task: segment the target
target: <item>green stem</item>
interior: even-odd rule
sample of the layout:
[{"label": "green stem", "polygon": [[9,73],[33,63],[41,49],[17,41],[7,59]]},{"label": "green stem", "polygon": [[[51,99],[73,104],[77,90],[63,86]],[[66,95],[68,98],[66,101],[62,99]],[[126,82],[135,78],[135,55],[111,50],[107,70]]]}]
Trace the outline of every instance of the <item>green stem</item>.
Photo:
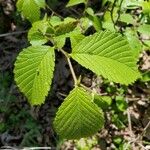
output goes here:
[{"label": "green stem", "polygon": [[62,49],[57,49],[60,51],[64,54],[66,58],[69,58],[70,57],[68,53],[61,48]]},{"label": "green stem", "polygon": [[70,70],[72,74],[73,79],[74,79],[75,86],[77,86],[78,82],[77,78],[75,74],[75,72],[73,68],[72,64],[69,57],[67,59]]},{"label": "green stem", "polygon": [[82,84],[79,85],[91,93],[93,93],[93,90],[89,88]]},{"label": "green stem", "polygon": [[76,87],[78,85],[78,81],[76,76],[75,73],[75,72],[72,65],[69,54],[62,49],[59,49],[65,56],[67,59],[70,70],[74,81]]}]

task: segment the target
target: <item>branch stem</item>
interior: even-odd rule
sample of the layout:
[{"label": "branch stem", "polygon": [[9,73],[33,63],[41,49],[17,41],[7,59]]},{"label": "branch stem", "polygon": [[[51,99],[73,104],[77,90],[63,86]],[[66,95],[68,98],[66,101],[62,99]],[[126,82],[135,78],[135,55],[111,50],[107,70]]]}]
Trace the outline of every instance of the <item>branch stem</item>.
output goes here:
[{"label": "branch stem", "polygon": [[72,65],[69,54],[62,49],[59,49],[65,56],[67,59],[70,70],[74,81],[75,87],[78,83],[78,80],[75,74],[75,72]]},{"label": "branch stem", "polygon": [[74,79],[75,87],[78,83],[78,82],[77,78],[75,74],[75,72],[73,68],[72,64],[69,57],[67,57],[68,64],[73,78]]},{"label": "branch stem", "polygon": [[[128,125],[128,126],[130,132],[130,136],[132,140],[135,139],[134,134],[132,130],[132,125],[130,111],[128,106],[127,111]],[[135,142],[133,142],[132,145],[132,149],[135,150]],[[126,101],[128,104],[128,99],[126,97]]]},{"label": "branch stem", "polygon": [[80,86],[87,90],[88,92],[92,93],[93,92],[92,89],[91,89],[87,87],[81,83]]}]

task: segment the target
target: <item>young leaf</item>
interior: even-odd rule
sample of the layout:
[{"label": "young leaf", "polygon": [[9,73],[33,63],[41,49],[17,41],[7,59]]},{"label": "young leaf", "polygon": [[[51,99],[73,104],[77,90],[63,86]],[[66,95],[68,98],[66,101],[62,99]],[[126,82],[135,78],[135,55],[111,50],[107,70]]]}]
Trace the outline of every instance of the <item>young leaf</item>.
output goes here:
[{"label": "young leaf", "polygon": [[109,109],[107,108],[111,105],[112,101],[111,97],[107,96],[103,96],[96,94],[94,96],[94,103],[96,104],[103,109]]},{"label": "young leaf", "polygon": [[86,0],[69,0],[69,1],[66,7],[74,6],[75,5],[83,3],[86,3]]},{"label": "young leaf", "polygon": [[73,47],[79,43],[79,42],[85,38],[86,37],[82,34],[81,33],[79,30],[75,30],[75,31],[69,33],[70,40],[71,42],[71,46]]},{"label": "young leaf", "polygon": [[89,21],[90,19],[96,31],[100,31],[102,29],[101,22],[100,18],[94,14],[94,12],[92,8],[88,8],[84,11],[86,11],[88,15],[87,17],[89,18]]},{"label": "young leaf", "polygon": [[86,17],[82,17],[79,21],[80,22],[77,28],[81,30],[83,34],[84,32],[85,34],[85,32],[88,28],[92,26],[92,24],[91,20],[88,20],[90,19]]},{"label": "young leaf", "polygon": [[127,104],[124,97],[122,96],[116,96],[115,101],[116,99],[116,105],[118,109],[119,110],[123,112],[126,111],[127,107]]},{"label": "young leaf", "polygon": [[85,36],[83,34],[82,35],[80,31],[76,30],[73,31],[62,35],[61,35],[54,37],[54,40],[58,48],[62,48],[64,46],[66,39],[66,38],[70,38],[71,42],[72,47],[73,46],[77,44],[77,42],[81,41]]},{"label": "young leaf", "polygon": [[[73,18],[68,17],[64,19],[64,21],[59,20],[58,17],[53,17],[50,19],[50,23],[53,27],[55,31],[53,36],[53,40],[56,46],[56,47],[61,48],[64,46],[66,39],[66,37],[70,37],[70,33],[73,32],[75,32],[73,31],[77,29],[75,29],[78,23],[78,21]],[[49,34],[52,34],[48,32],[46,32]]]},{"label": "young leaf", "polygon": [[114,31],[112,32],[116,32],[116,29],[114,27],[114,23],[110,22],[103,22],[102,27],[107,30]]},{"label": "young leaf", "polygon": [[47,96],[52,81],[54,68],[54,62],[55,58],[54,53],[54,48],[47,46],[35,46],[33,47],[29,47],[25,49],[21,52],[17,58],[15,65],[14,73],[15,75],[15,80],[17,84],[20,89],[25,95],[28,99],[31,104],[34,105],[42,104],[44,102],[45,98],[45,96]]},{"label": "young leaf", "polygon": [[135,58],[131,49],[126,39],[121,35],[108,31],[102,31],[90,36],[85,38],[73,48],[71,55],[71,57],[83,66],[91,70],[97,74],[97,75],[101,75],[107,78],[111,81],[124,84],[129,84],[133,82],[138,78],[140,77],[140,75],[138,71],[137,71]]},{"label": "young leaf", "polygon": [[98,131],[99,129],[103,127],[104,121],[103,114],[100,108],[91,101],[92,100],[92,96],[82,88],[78,87],[74,88],[76,89],[73,89],[60,107],[56,115],[55,121],[54,122],[54,126],[56,130],[56,131],[60,136],[61,138],[72,139],[78,139],[83,137],[87,137],[92,135]]},{"label": "young leaf", "polygon": [[65,45],[66,39],[66,38],[68,34],[62,34],[64,35],[54,36],[53,39],[55,43],[55,45],[57,48],[61,48]]},{"label": "young leaf", "polygon": [[144,82],[149,82],[150,80],[150,71],[146,71],[146,72],[142,74],[142,79],[140,79]]},{"label": "young leaf", "polygon": [[138,60],[140,52],[142,51],[142,45],[139,39],[138,38],[137,32],[132,29],[130,29],[126,28],[125,34],[129,43],[129,44],[133,51],[135,58]]},{"label": "young leaf", "polygon": [[102,24],[103,28],[108,30],[116,32],[115,31],[117,30],[114,28],[118,28],[116,27],[118,26],[114,27],[114,22],[116,22],[118,17],[118,10],[115,6],[113,12],[113,14],[111,14],[111,12],[107,10],[104,15],[103,23]]},{"label": "young leaf", "polygon": [[45,0],[18,0],[17,3],[17,9],[22,12],[23,16],[27,18],[28,20],[29,18],[29,21],[33,22],[39,20],[40,16],[40,8],[44,8],[45,4]]},{"label": "young leaf", "polygon": [[58,25],[62,23],[61,18],[60,18],[57,16],[51,16],[49,22],[53,27]]},{"label": "young leaf", "polygon": [[54,27],[55,31],[55,35],[57,36],[65,34],[70,32],[74,30],[76,27],[78,23],[78,21],[72,18],[68,18],[70,17],[66,18],[65,19],[62,23],[61,23],[58,25]]},{"label": "young leaf", "polygon": [[150,12],[150,2],[148,1],[145,1],[141,2],[142,10],[144,11],[141,11],[145,14],[149,14]]},{"label": "young leaf", "polygon": [[131,14],[123,13],[125,14],[121,14],[120,19],[120,21],[124,22],[128,24],[134,24],[134,20]]},{"label": "young leaf", "polygon": [[139,32],[146,35],[150,36],[150,25],[148,24],[144,24],[138,27],[138,32]]},{"label": "young leaf", "polygon": [[28,34],[28,38],[31,44],[34,45],[40,45],[44,44],[48,41],[44,36],[46,33],[48,29],[49,33],[52,33],[50,34],[54,33],[53,29],[51,28],[47,20],[44,20],[35,22],[32,24],[32,28],[29,30]]},{"label": "young leaf", "polygon": [[136,0],[132,0],[130,1],[124,1],[124,8],[127,9],[136,9],[140,7],[141,7],[141,2]]}]

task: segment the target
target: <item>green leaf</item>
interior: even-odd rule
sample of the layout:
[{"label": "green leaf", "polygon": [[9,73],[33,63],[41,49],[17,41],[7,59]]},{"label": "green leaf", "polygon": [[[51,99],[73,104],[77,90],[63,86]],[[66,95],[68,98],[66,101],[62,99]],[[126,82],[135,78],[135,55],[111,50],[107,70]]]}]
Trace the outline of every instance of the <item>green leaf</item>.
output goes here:
[{"label": "green leaf", "polygon": [[34,0],[36,3],[40,8],[44,8],[45,6],[45,0]]},{"label": "green leaf", "polygon": [[[50,20],[50,24],[51,24],[55,32],[54,33],[52,36],[52,38],[54,42],[56,47],[58,48],[62,48],[64,45],[67,37],[70,37],[70,33],[73,32],[75,32],[73,31],[78,29],[74,29],[77,27],[78,21],[73,18],[68,17],[63,20],[65,21],[61,21],[58,17],[52,17]],[[48,32],[46,32],[49,34],[52,34]]]},{"label": "green leaf", "polygon": [[86,37],[82,34],[81,33],[81,32],[77,30],[77,31],[70,32],[69,35],[71,42],[71,46],[74,47],[76,45]]},{"label": "green leaf", "polygon": [[141,2],[142,9],[144,14],[149,14],[150,12],[150,2],[146,1],[142,1],[144,2]]},{"label": "green leaf", "polygon": [[127,104],[124,97],[122,96],[116,96],[115,101],[116,99],[116,105],[119,110],[123,112],[126,111],[127,107]]},{"label": "green leaf", "polygon": [[114,27],[114,23],[110,22],[103,22],[102,27],[107,30],[114,31],[115,33],[116,29]]},{"label": "green leaf", "polygon": [[17,3],[17,7],[18,11],[21,11],[23,16],[27,18],[28,20],[29,18],[29,21],[33,22],[39,20],[40,16],[40,8],[44,8],[45,6],[45,0],[18,0]]},{"label": "green leaf", "polygon": [[85,32],[88,28],[92,26],[92,22],[93,21],[89,20],[90,19],[86,17],[82,17],[80,20],[80,22],[78,26],[79,30],[80,29],[84,34]]},{"label": "green leaf", "polygon": [[122,113],[120,117],[120,114],[112,114],[111,118],[113,123],[120,129],[122,129],[126,127],[123,121],[125,120],[124,116]]},{"label": "green leaf", "polygon": [[134,24],[134,20],[131,14],[123,13],[125,14],[121,14],[120,19],[120,21],[124,22],[128,24]]},{"label": "green leaf", "polygon": [[84,39],[85,36],[84,36],[78,28],[76,28],[76,29],[68,33],[58,36],[54,37],[54,41],[56,41],[58,48],[59,46],[63,47],[65,43],[65,39],[68,38],[70,38],[71,44],[72,48],[73,47],[83,39]]},{"label": "green leaf", "polygon": [[149,82],[150,80],[150,71],[146,71],[146,72],[142,74],[142,81],[147,82]]},{"label": "green leaf", "polygon": [[85,11],[88,15],[92,16],[96,15],[94,13],[94,10],[92,8],[88,7]]},{"label": "green leaf", "polygon": [[[114,22],[116,22],[118,16],[117,13],[118,15],[117,11],[118,11],[116,7],[115,6],[113,13],[113,15],[110,14],[112,13],[110,11],[106,11],[105,15],[104,13],[104,18],[102,26],[104,27],[102,28],[112,31],[116,31],[115,27],[114,26]],[[113,20],[112,22],[112,17],[113,16]],[[116,27],[117,29],[117,26]]]},{"label": "green leaf", "polygon": [[95,15],[95,17],[94,15],[92,19],[91,17],[92,23],[93,21],[93,25],[95,29],[95,30],[99,32],[101,29],[102,31],[102,26],[101,21],[99,17]]},{"label": "green leaf", "polygon": [[149,39],[147,40],[143,40],[144,46],[143,44],[143,49],[147,51],[150,51],[150,40]]},{"label": "green leaf", "polygon": [[131,149],[131,144],[128,142],[124,141],[123,143],[119,145],[119,150],[131,150],[132,148]]},{"label": "green leaf", "polygon": [[136,0],[131,0],[127,1],[123,1],[124,9],[136,9],[140,7],[141,7],[141,2]]},{"label": "green leaf", "polygon": [[56,26],[62,23],[61,19],[57,16],[52,16],[49,21],[52,26]]},{"label": "green leaf", "polygon": [[137,70],[135,58],[131,49],[126,39],[119,34],[113,32],[107,31],[102,31],[97,33],[93,35],[85,38],[73,48],[72,53],[70,54],[73,59],[83,66],[91,70],[98,75],[101,75],[107,78],[111,81],[124,84],[129,84],[133,82],[138,78],[141,76]]},{"label": "green leaf", "polygon": [[83,3],[86,3],[86,0],[69,0],[69,1],[66,7],[74,6],[75,5]]},{"label": "green leaf", "polygon": [[96,31],[100,31],[102,29],[101,25],[101,21],[99,17],[95,15],[93,9],[89,8],[87,8],[86,11],[88,15],[88,17],[91,21]]},{"label": "green leaf", "polygon": [[49,21],[43,20],[42,21],[38,21],[33,23],[32,26],[33,27],[29,30],[28,35],[28,39],[32,45],[40,45],[44,44],[49,40],[45,38],[45,35],[48,29],[49,29],[49,33],[54,33],[53,29],[51,28],[48,22]]},{"label": "green leaf", "polygon": [[113,138],[113,142],[118,145],[120,145],[122,141],[122,138],[118,136],[117,136]]},{"label": "green leaf", "polygon": [[78,139],[83,137],[87,137],[92,135],[96,133],[99,129],[103,127],[104,121],[103,114],[100,108],[91,101],[92,100],[92,96],[82,88],[78,87],[77,87],[73,89],[60,107],[56,115],[55,121],[54,122],[54,126],[56,131],[60,136],[61,138],[72,139]]},{"label": "green leaf", "polygon": [[54,37],[54,40],[58,48],[62,48],[65,44],[66,38],[70,38],[71,42],[71,45],[74,46],[85,37],[83,34],[82,34],[77,30],[70,32],[65,34]]},{"label": "green leaf", "polygon": [[69,34],[62,34],[64,35],[55,36],[53,37],[56,48],[62,48],[64,46],[66,41],[66,37],[69,37],[67,35]]},{"label": "green leaf", "polygon": [[104,17],[104,22],[112,22],[113,24],[112,17],[113,17],[114,22],[117,21],[118,15],[117,11],[118,13],[118,8],[116,7],[114,7],[113,14],[110,14],[112,13],[108,10],[105,12]]},{"label": "green leaf", "polygon": [[138,27],[138,32],[139,32],[146,35],[150,36],[150,25],[148,24],[144,24]]},{"label": "green leaf", "polygon": [[141,44],[139,39],[137,39],[139,38],[135,36],[137,35],[128,35],[127,38],[131,48],[132,48],[134,55],[137,61],[139,58],[140,53],[142,50],[142,44]]},{"label": "green leaf", "polygon": [[129,43],[131,48],[132,48],[134,55],[137,61],[139,59],[139,55],[142,50],[142,45],[139,39],[136,31],[135,31],[131,28],[127,28],[125,32],[125,34]]},{"label": "green leaf", "polygon": [[62,23],[61,23],[58,25],[54,27],[55,31],[55,35],[57,36],[68,33],[74,30],[76,27],[78,23],[78,21],[73,18],[68,18],[70,17],[66,18],[65,19]]},{"label": "green leaf", "polygon": [[107,96],[103,96],[96,94],[94,96],[94,103],[96,104],[103,109],[106,109],[111,105],[112,101],[111,97]]},{"label": "green leaf", "polygon": [[[73,18],[68,17],[63,20],[65,21],[61,21],[59,17],[53,16],[53,18],[52,16],[48,22],[47,19],[44,19],[40,21],[34,22],[31,29],[30,30],[28,34],[28,38],[31,44],[35,46],[36,45],[40,45],[44,44],[49,40],[51,40],[55,43],[56,47],[61,48],[63,47],[65,43],[66,37],[70,37],[70,33],[75,31],[72,31],[76,28],[78,21]],[[48,36],[48,38],[45,37]],[[76,30],[75,32],[77,32]]]},{"label": "green leaf", "polygon": [[24,5],[24,0],[18,0],[16,5],[18,10],[18,11],[22,11],[23,3]]},{"label": "green leaf", "polygon": [[42,104],[44,102],[45,98],[45,96],[47,96],[52,81],[54,68],[54,59],[55,61],[54,54],[54,48],[47,46],[32,46],[34,47],[29,47],[23,50],[19,55],[15,63],[15,67],[14,72],[15,76],[15,80],[17,84],[20,89],[25,95],[28,99],[31,104],[34,105]]}]

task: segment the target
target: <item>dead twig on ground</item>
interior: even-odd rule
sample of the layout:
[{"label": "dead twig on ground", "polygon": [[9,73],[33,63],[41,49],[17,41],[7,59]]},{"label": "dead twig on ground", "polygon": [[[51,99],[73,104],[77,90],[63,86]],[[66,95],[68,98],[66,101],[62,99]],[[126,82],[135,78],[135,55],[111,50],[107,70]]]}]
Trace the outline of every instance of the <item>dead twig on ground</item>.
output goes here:
[{"label": "dead twig on ground", "polygon": [[0,34],[0,38],[8,36],[16,35],[21,34],[27,33],[29,31],[26,30],[24,31],[20,31],[12,32],[8,33]]}]

